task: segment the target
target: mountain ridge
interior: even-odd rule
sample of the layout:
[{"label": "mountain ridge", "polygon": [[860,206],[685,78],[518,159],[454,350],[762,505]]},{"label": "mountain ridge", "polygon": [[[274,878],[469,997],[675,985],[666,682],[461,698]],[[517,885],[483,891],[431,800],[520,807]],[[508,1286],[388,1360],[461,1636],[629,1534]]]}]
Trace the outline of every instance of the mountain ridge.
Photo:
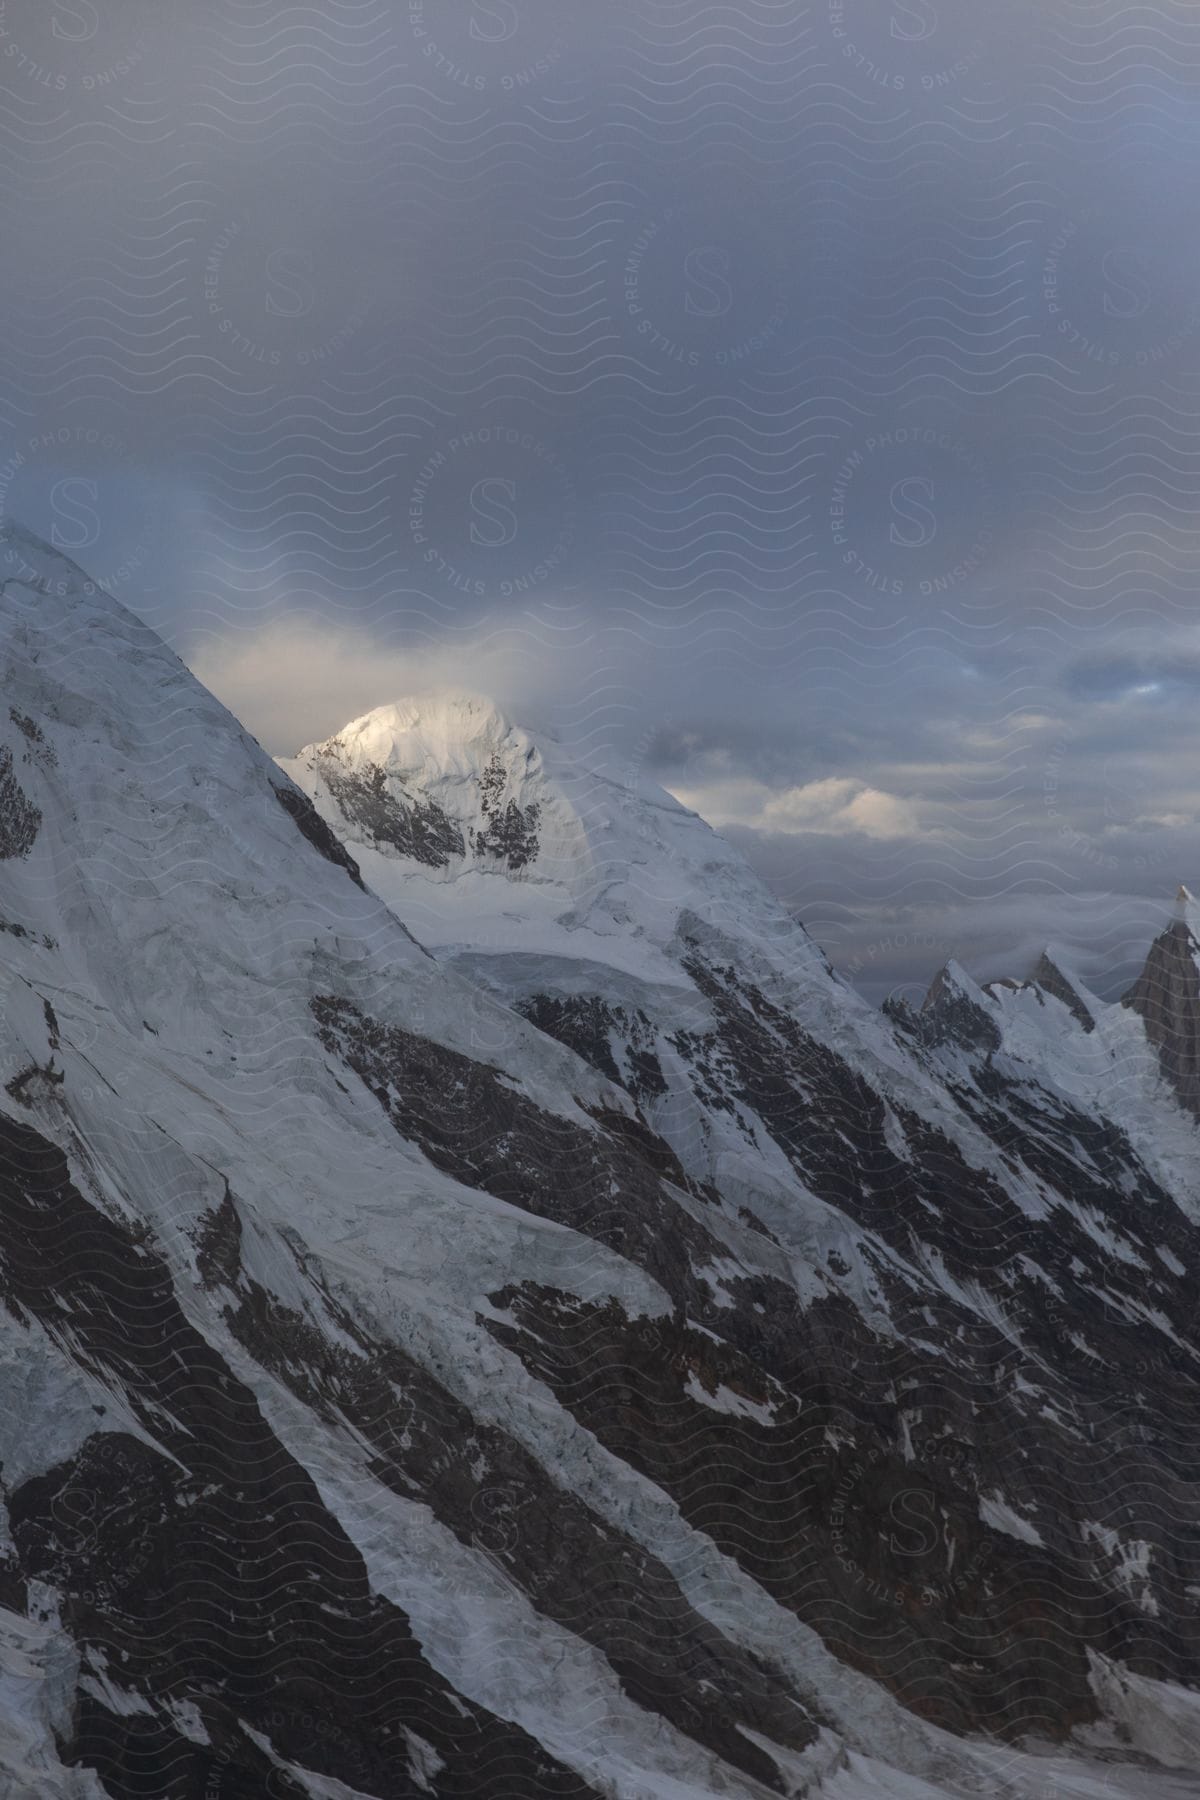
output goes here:
[{"label": "mountain ridge", "polygon": [[[1026,1057],[911,1039],[854,994],[702,820],[567,767],[560,749],[501,739],[440,784],[385,781],[378,814],[307,767],[297,788],[146,628],[57,553],[22,536],[4,540],[21,565],[0,587],[4,853],[0,858],[0,1358],[14,1403],[0,1429],[0,1767],[21,1791],[60,1796],[315,1794],[699,1797],[1044,1795],[1046,1779],[1175,1796],[1171,1767],[1139,1768],[1120,1734],[1159,1717],[1177,1769],[1196,1733],[1194,1460],[1178,1422],[1194,1415],[1200,1363],[1190,1283],[1200,1237],[1174,1169]],[[436,800],[463,837],[467,884],[388,839],[399,813]],[[1120,1026],[1150,1051],[1135,1012],[1086,1035],[1054,1000],[1098,1069]],[[1051,1005],[1028,993],[983,1003],[1012,1036]],[[534,820],[537,851],[513,868],[507,822],[509,801]]]}]

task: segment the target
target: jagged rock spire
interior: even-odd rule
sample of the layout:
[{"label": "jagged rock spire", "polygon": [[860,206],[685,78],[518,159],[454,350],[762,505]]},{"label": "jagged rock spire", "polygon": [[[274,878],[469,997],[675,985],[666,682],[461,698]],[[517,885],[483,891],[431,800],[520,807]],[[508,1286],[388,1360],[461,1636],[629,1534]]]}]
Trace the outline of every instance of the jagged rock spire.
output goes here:
[{"label": "jagged rock spire", "polygon": [[1095,1028],[1095,1021],[1081,993],[1064,971],[1048,946],[1042,952],[1030,979],[1032,984],[1043,992],[1059,1000],[1066,1006],[1085,1032],[1092,1032]]},{"label": "jagged rock spire", "polygon": [[921,1035],[928,1045],[953,1043],[965,1049],[990,1052],[999,1048],[1001,1040],[999,1029],[989,1014],[985,994],[955,960],[950,959],[934,978],[921,1008]]},{"label": "jagged rock spire", "polygon": [[1176,916],[1153,942],[1141,974],[1122,999],[1122,1004],[1141,1015],[1147,1036],[1156,1049],[1164,1076],[1172,1085],[1181,1103],[1200,1118],[1200,969],[1196,957],[1196,901],[1186,886],[1181,885],[1176,896]]}]

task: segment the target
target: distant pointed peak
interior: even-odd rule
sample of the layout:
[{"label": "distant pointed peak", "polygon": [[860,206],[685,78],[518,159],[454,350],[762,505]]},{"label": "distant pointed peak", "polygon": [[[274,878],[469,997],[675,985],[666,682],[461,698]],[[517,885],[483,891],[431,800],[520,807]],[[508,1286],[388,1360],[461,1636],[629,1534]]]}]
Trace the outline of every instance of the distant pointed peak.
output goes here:
[{"label": "distant pointed peak", "polygon": [[1087,991],[1070,966],[1070,958],[1064,956],[1057,946],[1048,944],[1044,947],[1030,978],[1032,986],[1060,1001],[1087,1033],[1095,1029],[1095,1018]]},{"label": "distant pointed peak", "polygon": [[934,977],[920,1009],[923,1039],[932,1046],[953,1043],[970,1050],[994,1050],[1000,1047],[1000,1033],[991,1015],[995,1010],[994,998],[984,992],[955,959],[950,958]]},{"label": "distant pointed peak", "polygon": [[951,956],[934,976],[922,1005],[922,1011],[936,1004],[946,992],[956,992],[974,999],[983,997],[978,985],[957,960]]},{"label": "distant pointed peak", "polygon": [[1076,958],[1079,952],[1052,940],[1044,943],[1039,960],[1048,962],[1073,980],[1077,980]]},{"label": "distant pointed peak", "polygon": [[1177,890],[1171,915],[1163,928],[1163,936],[1179,939],[1182,943],[1194,945],[1200,944],[1200,902],[1192,891],[1181,883]]},{"label": "distant pointed peak", "polygon": [[1058,982],[1074,991],[1081,990],[1083,984],[1074,965],[1074,959],[1055,943],[1045,943],[1028,980],[1045,987]]},{"label": "distant pointed peak", "polygon": [[1200,1118],[1200,907],[1186,887],[1181,886],[1177,896],[1175,917],[1152,943],[1140,976],[1122,998],[1121,1004],[1140,1015],[1148,1038],[1157,1051],[1161,1068],[1186,1108]]}]

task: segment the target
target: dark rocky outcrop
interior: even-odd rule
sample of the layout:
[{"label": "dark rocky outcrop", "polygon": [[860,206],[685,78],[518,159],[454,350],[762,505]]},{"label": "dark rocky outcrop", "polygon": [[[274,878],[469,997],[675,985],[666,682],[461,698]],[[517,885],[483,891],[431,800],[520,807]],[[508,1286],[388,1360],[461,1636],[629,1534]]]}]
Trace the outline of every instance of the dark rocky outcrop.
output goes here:
[{"label": "dark rocky outcrop", "polygon": [[919,1028],[922,1041],[931,1046],[951,1044],[970,1050],[994,1051],[999,1048],[1001,1040],[999,1029],[983,1008],[968,992],[953,965],[948,965],[938,973],[930,987],[919,1013]]},{"label": "dark rocky outcrop", "polygon": [[[593,1800],[593,1790],[520,1731],[458,1694],[426,1661],[401,1609],[373,1593],[360,1556],[304,1471],[268,1426],[253,1396],[183,1315],[164,1266],[148,1244],[88,1203],[73,1183],[61,1153],[32,1129],[0,1116],[0,1299],[70,1337],[90,1365],[125,1392],[159,1451],[131,1435],[98,1429],[69,1460],[21,1484],[7,1499],[20,1578],[51,1582],[62,1597],[62,1620],[84,1653],[119,1671],[119,1685],[150,1703],[147,1710],[114,1711],[81,1693],[68,1758],[95,1769],[113,1796],[190,1800],[203,1793],[304,1795],[259,1750],[247,1730],[261,1732],[284,1760],[341,1780],[380,1800],[400,1800],[424,1791],[413,1739],[426,1744],[439,1761],[437,1793],[461,1798],[502,1792],[524,1800]],[[175,1728],[167,1702],[194,1706],[210,1741],[202,1745]]]},{"label": "dark rocky outcrop", "polygon": [[345,819],[363,833],[372,845],[385,845],[432,868],[443,868],[466,852],[462,832],[438,804],[427,798],[414,799],[397,792],[399,780],[377,765],[368,763],[360,769],[347,769],[338,762],[336,740],[320,758],[319,773]]},{"label": "dark rocky outcrop", "polygon": [[502,1078],[499,1071],[437,1043],[367,1017],[348,1001],[327,995],[311,1004],[322,1045],[355,1073],[383,1107],[398,1134],[419,1146],[436,1167],[519,1208],[567,1225],[637,1263],[679,1300],[704,1310],[710,1289],[693,1271],[720,1258],[720,1244],[681,1205],[668,1184],[674,1183],[707,1200],[704,1190],[688,1178],[671,1149],[638,1120],[614,1111],[597,1114],[600,1131],[544,1111]]},{"label": "dark rocky outcrop", "polygon": [[36,839],[42,816],[40,810],[27,797],[16,778],[12,752],[7,746],[0,746],[0,858],[20,858],[28,855]]},{"label": "dark rocky outcrop", "polygon": [[536,801],[522,807],[513,799],[503,800],[506,776],[499,754],[492,757],[479,779],[480,808],[486,823],[474,835],[474,848],[478,854],[493,857],[504,862],[510,872],[517,872],[535,860],[541,847],[537,831],[542,810]]},{"label": "dark rocky outcrop", "polygon": [[[645,1266],[677,1301],[669,1321],[640,1320],[551,1290],[515,1285],[491,1297],[516,1323],[485,1322],[607,1447],[671,1494],[686,1517],[849,1662],[883,1682],[910,1708],[954,1730],[1057,1733],[1093,1715],[1086,1646],[1165,1678],[1182,1676],[1198,1652],[1195,1619],[1158,1589],[1124,1588],[1097,1556],[1088,1529],[1140,1538],[1153,1568],[1200,1567],[1200,1530],[1181,1532],[1195,1475],[1174,1421],[1200,1417],[1200,1363],[1177,1356],[1197,1326],[1155,1246],[1190,1266],[1200,1259],[1200,1236],[1155,1186],[1118,1130],[1015,1091],[998,1073],[969,1106],[989,1136],[1097,1217],[1094,1235],[1065,1210],[1038,1221],[923,1118],[896,1110],[907,1154],[898,1156],[879,1094],[730,967],[712,965],[696,948],[687,965],[716,1022],[708,1033],[679,1033],[678,1053],[694,1056],[698,1092],[761,1119],[809,1187],[867,1233],[860,1243],[888,1300],[894,1334],[880,1339],[840,1295],[797,1309],[792,1292],[767,1278],[726,1275],[720,1300],[691,1271],[720,1252],[671,1201],[645,1139],[587,1142],[466,1061],[364,1019],[344,1002],[318,1002],[322,1039],[371,1087],[399,1130],[449,1173],[597,1237]],[[931,1255],[964,1283],[982,1285],[1006,1327],[984,1325],[978,1312],[916,1287],[900,1270]],[[612,1049],[612,1015],[585,1006],[554,1017],[564,1036],[579,1033]],[[991,1494],[1038,1524],[1028,1543],[990,1527],[980,1509]],[[1144,1485],[1150,1465],[1158,1501],[1130,1527],[1123,1498]],[[1148,1340],[1138,1308],[1161,1307],[1173,1334]],[[1142,1183],[1142,1226],[1129,1231],[1129,1179]],[[1128,1259],[1111,1256],[1108,1233],[1128,1236]],[[434,1098],[454,1094],[457,1123]]]},{"label": "dark rocky outcrop", "polygon": [[344,869],[360,889],[366,890],[358,865],[306,795],[293,784],[272,784],[272,790],[283,809],[293,821],[303,836],[325,860]]},{"label": "dark rocky outcrop", "polygon": [[1181,912],[1153,943],[1139,978],[1122,998],[1122,1004],[1140,1015],[1150,1042],[1155,1046],[1163,1073],[1186,1109],[1200,1118],[1200,962],[1200,943],[1193,932],[1189,910],[1191,896],[1181,889],[1180,902]]},{"label": "dark rocky outcrop", "polygon": [[[772,1788],[779,1784],[774,1763],[743,1734],[748,1728],[794,1750],[810,1745],[817,1729],[780,1678],[726,1638],[690,1606],[667,1568],[564,1488],[548,1481],[538,1461],[514,1439],[480,1421],[436,1379],[394,1344],[366,1339],[343,1309],[334,1309],[339,1328],[356,1347],[354,1354],[335,1344],[250,1282],[243,1282],[244,1301],[229,1318],[245,1347],[319,1414],[349,1422],[373,1448],[371,1474],[404,1498],[418,1492],[435,1517],[471,1549],[481,1550],[511,1574],[540,1611],[600,1650],[632,1700]],[[743,1368],[743,1377],[762,1387],[757,1372]],[[695,1703],[698,1692],[712,1696],[705,1706]]]},{"label": "dark rocky outcrop", "polygon": [[[952,1730],[988,1729],[1007,1734],[1046,1727],[1052,1717],[1088,1718],[1093,1709],[1078,1632],[1082,1620],[1093,1641],[1108,1611],[1108,1598],[1087,1583],[1081,1546],[1069,1552],[1081,1580],[1068,1603],[1060,1595],[1066,1567],[1053,1549],[1032,1553],[987,1528],[979,1516],[980,1483],[999,1480],[975,1443],[969,1377],[955,1393],[932,1361],[907,1348],[877,1344],[844,1302],[821,1303],[804,1316],[789,1392],[767,1380],[732,1349],[677,1319],[666,1330],[547,1290],[524,1288],[493,1296],[520,1324],[490,1326],[611,1450],[673,1496],[686,1517],[787,1608],[815,1627],[838,1655],[890,1687],[906,1706]],[[1039,1433],[1031,1421],[1001,1421],[1001,1456],[1024,1458]],[[896,1440],[890,1395],[899,1390],[914,1445],[907,1457]]]},{"label": "dark rocky outcrop", "polygon": [[1095,1028],[1095,1020],[1079,992],[1048,954],[1043,951],[1030,979],[1032,985],[1062,1002],[1068,1009],[1084,1031],[1090,1034]]},{"label": "dark rocky outcrop", "polygon": [[518,1010],[538,1028],[569,1047],[610,1080],[624,1087],[640,1104],[665,1094],[667,1086],[655,1044],[655,1029],[642,1011],[609,1004],[599,995],[563,996],[536,994],[518,1002]]}]

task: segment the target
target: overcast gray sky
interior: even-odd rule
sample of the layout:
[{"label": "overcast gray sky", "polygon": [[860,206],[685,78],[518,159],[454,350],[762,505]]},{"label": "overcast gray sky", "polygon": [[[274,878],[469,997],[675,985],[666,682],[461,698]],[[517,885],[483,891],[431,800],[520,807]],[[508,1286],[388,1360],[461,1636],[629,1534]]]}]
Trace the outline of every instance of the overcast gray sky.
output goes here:
[{"label": "overcast gray sky", "polygon": [[1045,938],[1073,943],[1106,992],[1120,991],[1181,878],[1200,883],[1200,635],[1195,477],[1200,461],[1200,17],[1194,3],[1097,8],[955,0],[740,0],[739,5],[567,0],[195,0],[0,0],[0,196],[7,247],[0,354],[0,512],[50,534],[163,633],[273,751],[287,752],[401,692],[444,680],[479,688],[617,771],[652,773],[730,834],[868,993],[917,992],[948,953],[985,975],[1026,967]]}]

